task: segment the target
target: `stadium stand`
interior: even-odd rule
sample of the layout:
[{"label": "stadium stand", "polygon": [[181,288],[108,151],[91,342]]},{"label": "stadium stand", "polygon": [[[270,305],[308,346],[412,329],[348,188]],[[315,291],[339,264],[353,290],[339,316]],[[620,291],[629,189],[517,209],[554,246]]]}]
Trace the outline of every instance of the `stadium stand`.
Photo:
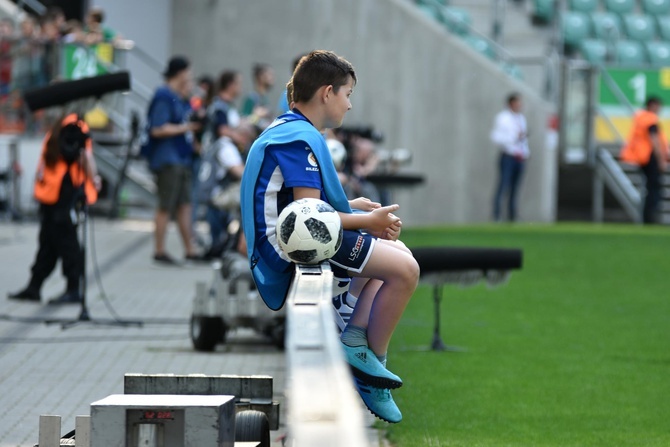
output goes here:
[{"label": "stadium stand", "polygon": [[606,40],[614,40],[619,39],[622,35],[622,20],[618,15],[611,12],[596,12],[591,15],[593,34],[595,38]]},{"label": "stadium stand", "polygon": [[520,79],[523,79],[523,74],[519,67],[509,60],[501,60],[498,54],[494,43],[482,35],[474,31],[472,24],[473,22],[472,17],[468,10],[462,7],[451,5],[448,0],[416,0],[417,7],[427,16],[444,26],[448,32],[459,37],[471,48],[476,52],[494,61],[498,62],[502,71],[510,76]]},{"label": "stadium stand", "polygon": [[661,15],[670,14],[670,0],[642,0],[642,9],[644,13],[656,16]]},{"label": "stadium stand", "polygon": [[634,0],[605,0],[605,7],[607,11],[623,15],[632,13],[634,9],[635,5]]}]

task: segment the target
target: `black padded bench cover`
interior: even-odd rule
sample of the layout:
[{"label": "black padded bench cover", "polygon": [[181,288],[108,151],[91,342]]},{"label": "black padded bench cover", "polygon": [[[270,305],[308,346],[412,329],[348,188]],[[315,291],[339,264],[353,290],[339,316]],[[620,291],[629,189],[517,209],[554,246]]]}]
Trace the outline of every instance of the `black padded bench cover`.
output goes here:
[{"label": "black padded bench cover", "polygon": [[519,269],[522,267],[522,250],[516,249],[478,248],[456,247],[410,247],[411,250],[421,269],[421,274],[440,272],[481,270],[482,271],[494,270],[503,271]]}]

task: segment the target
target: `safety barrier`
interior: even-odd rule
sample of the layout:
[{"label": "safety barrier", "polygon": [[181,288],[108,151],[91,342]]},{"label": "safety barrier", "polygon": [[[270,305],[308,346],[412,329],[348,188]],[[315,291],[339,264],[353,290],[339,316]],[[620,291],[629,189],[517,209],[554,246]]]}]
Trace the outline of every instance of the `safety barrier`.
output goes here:
[{"label": "safety barrier", "polygon": [[286,347],[288,371],[287,396],[289,433],[295,447],[325,446],[331,447],[368,446],[364,430],[364,422],[360,401],[355,394],[350,372],[345,360],[336,331],[331,300],[333,275],[328,263],[315,266],[297,265],[287,301],[287,332]]}]

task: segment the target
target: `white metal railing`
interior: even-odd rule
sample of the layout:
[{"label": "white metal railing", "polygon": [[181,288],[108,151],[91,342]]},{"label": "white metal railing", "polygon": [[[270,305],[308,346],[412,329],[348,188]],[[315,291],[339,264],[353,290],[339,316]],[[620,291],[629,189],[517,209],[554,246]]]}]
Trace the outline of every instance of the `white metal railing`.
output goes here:
[{"label": "white metal railing", "polygon": [[332,272],[327,262],[317,266],[297,266],[286,304],[287,308],[286,348],[288,373],[287,386],[287,398],[290,445],[294,447],[356,447],[368,445],[365,434],[363,415],[360,402],[355,393],[351,375],[338,338],[333,315],[332,296]]},{"label": "white metal railing", "polygon": [[593,219],[597,222],[602,222],[604,215],[604,189],[606,185],[630,218],[636,223],[642,223],[642,197],[639,190],[635,187],[630,179],[619,164],[608,150],[601,148],[597,151],[594,176],[593,201]]}]

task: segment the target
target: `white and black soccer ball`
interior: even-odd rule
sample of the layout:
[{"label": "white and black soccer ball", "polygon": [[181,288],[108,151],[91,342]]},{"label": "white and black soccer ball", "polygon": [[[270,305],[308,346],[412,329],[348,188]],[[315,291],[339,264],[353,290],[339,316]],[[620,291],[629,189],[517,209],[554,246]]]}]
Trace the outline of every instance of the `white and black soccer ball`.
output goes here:
[{"label": "white and black soccer ball", "polygon": [[278,217],[277,224],[277,237],[280,248],[292,262],[302,264],[316,264],[332,257],[338,250],[342,242],[343,229],[339,215],[331,205],[319,199],[308,198],[295,201],[285,207]]}]

